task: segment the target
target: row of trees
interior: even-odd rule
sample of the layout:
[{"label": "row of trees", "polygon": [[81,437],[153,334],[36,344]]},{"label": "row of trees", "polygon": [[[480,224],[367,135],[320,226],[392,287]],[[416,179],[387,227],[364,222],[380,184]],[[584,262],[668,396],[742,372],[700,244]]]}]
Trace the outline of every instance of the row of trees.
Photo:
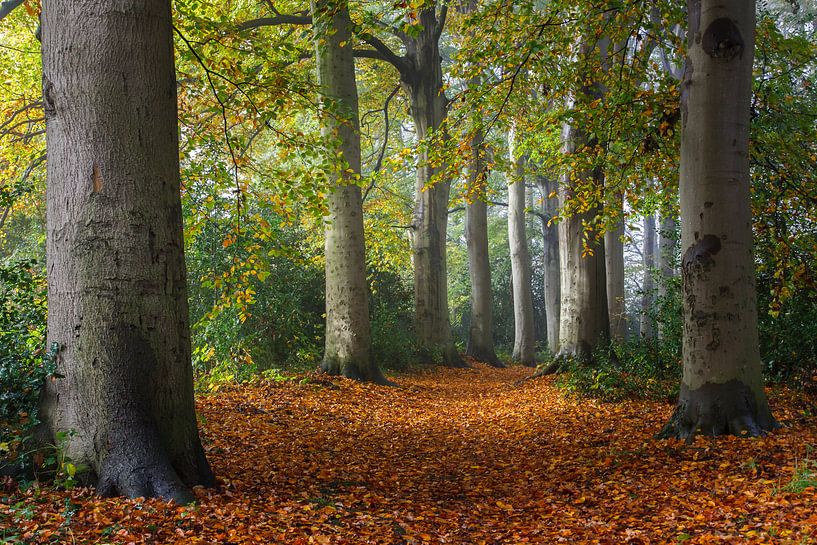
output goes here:
[{"label": "row of trees", "polygon": [[[749,112],[762,107],[753,93],[754,2],[691,0],[686,10],[673,2],[607,2],[600,6],[571,2],[421,2],[360,6],[341,0],[315,0],[308,6],[240,2],[233,6],[207,6],[179,1],[176,28],[168,1],[86,2],[47,0],[42,5],[42,103],[47,133],[48,343],[57,346],[57,373],[47,383],[40,412],[47,436],[66,435],[65,455],[90,468],[101,492],[191,500],[189,486],[212,483],[195,422],[180,167],[184,169],[188,240],[211,228],[222,213],[228,227],[220,247],[233,252],[229,274],[212,276],[213,308],[234,304],[243,323],[255,301],[249,283],[269,275],[258,254],[273,230],[251,199],[262,194],[280,205],[282,223],[288,223],[292,207],[308,209],[323,227],[326,319],[322,368],[329,373],[382,383],[387,382],[372,356],[371,259],[398,230],[409,233],[413,276],[416,347],[422,359],[462,367],[450,325],[447,250],[452,188],[462,172],[471,299],[467,355],[499,367],[493,336],[487,206],[497,198],[494,171],[508,174],[507,211],[515,321],[514,361],[535,364],[531,266],[524,216],[537,208],[542,217],[544,298],[548,347],[558,356],[588,361],[611,340],[624,338],[624,223],[633,211],[662,209],[663,232],[674,230],[675,132],[680,122],[680,209],[684,318],[684,376],[677,410],[663,434],[685,438],[698,434],[761,434],[776,427],[763,391],[758,341],[750,198]],[[410,216],[378,220],[379,209],[407,196],[388,184],[402,172],[415,175]],[[369,112],[361,112],[361,91],[383,101],[379,136],[365,138]],[[394,136],[388,107],[401,90],[410,116]],[[308,71],[296,70],[304,58],[314,58],[318,85],[307,93]],[[388,154],[390,136],[409,141],[408,153]],[[214,195],[199,199],[196,184],[218,178]],[[529,202],[526,180],[541,188],[542,203]],[[173,33],[179,46],[180,68],[174,70]],[[235,207],[232,211],[215,209],[216,200]]]}]

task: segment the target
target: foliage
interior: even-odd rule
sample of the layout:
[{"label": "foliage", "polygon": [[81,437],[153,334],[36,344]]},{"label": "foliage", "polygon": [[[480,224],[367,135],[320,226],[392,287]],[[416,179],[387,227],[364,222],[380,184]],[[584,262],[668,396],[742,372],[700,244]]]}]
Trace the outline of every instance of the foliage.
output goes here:
[{"label": "foliage", "polygon": [[182,507],[157,500],[100,498],[91,489],[6,489],[0,493],[0,527],[26,545],[53,543],[187,543],[247,545],[258,542],[315,545],[462,543],[675,543],[682,535],[685,543],[802,543],[814,538],[816,487],[796,493],[779,488],[794,476],[793,460],[803,460],[803,446],[817,442],[814,416],[798,421],[789,391],[773,392],[774,411],[783,423],[801,422],[766,437],[751,440],[698,438],[692,445],[652,438],[671,413],[672,405],[641,401],[606,403],[564,396],[548,379],[513,384],[531,372],[520,367],[498,370],[482,368],[467,370],[443,370],[400,376],[401,388],[381,388],[339,379],[323,384],[272,381],[223,391],[199,400],[207,455],[219,470],[219,487],[195,490],[197,501],[194,507]]},{"label": "foliage", "polygon": [[807,456],[813,452],[813,448],[808,444],[806,457],[795,462],[793,474],[789,483],[788,483],[780,489],[784,492],[802,493],[808,489],[813,489],[817,488],[817,462]]},{"label": "foliage", "polygon": [[560,384],[569,392],[606,401],[623,401],[629,399],[644,399],[660,401],[673,401],[677,395],[682,369],[680,354],[677,348],[656,340],[646,340],[640,339],[597,349],[592,364],[569,358],[565,359],[565,373],[560,379]]},{"label": "foliage", "polygon": [[[26,429],[36,421],[36,409],[40,390],[47,376],[53,372],[53,359],[45,350],[45,324],[46,314],[45,281],[41,264],[33,260],[19,261],[4,261],[0,266],[0,292],[2,303],[0,307],[0,420],[5,430]],[[6,437],[1,440],[5,442],[10,439]]]}]

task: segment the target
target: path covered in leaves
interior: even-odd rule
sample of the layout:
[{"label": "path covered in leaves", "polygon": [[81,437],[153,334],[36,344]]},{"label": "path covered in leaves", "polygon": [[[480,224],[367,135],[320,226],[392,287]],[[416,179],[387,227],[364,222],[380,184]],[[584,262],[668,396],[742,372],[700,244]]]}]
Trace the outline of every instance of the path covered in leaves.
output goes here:
[{"label": "path covered in leaves", "polygon": [[199,400],[204,440],[221,485],[217,490],[196,490],[198,502],[190,508],[149,501],[95,498],[90,491],[2,492],[0,500],[0,533],[24,535],[24,543],[224,543],[356,544],[679,543],[817,543],[817,492],[811,487],[802,492],[785,491],[797,467],[808,467],[808,445],[817,445],[817,420],[788,393],[771,394],[776,415],[787,427],[769,437],[755,440],[699,439],[692,445],[652,438],[670,414],[669,405],[638,402],[607,404],[565,396],[549,379],[514,383],[531,372],[521,368],[498,370],[481,368],[470,370],[441,370],[397,378],[401,388],[365,386],[347,380],[273,383],[232,389]]}]

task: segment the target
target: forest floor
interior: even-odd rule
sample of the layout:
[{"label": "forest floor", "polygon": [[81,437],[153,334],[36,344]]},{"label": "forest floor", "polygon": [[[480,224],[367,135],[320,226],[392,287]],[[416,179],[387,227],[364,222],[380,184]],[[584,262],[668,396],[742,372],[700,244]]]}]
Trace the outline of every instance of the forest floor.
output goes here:
[{"label": "forest floor", "polygon": [[[36,543],[369,544],[684,543],[817,543],[817,492],[804,477],[817,471],[810,445],[817,445],[817,417],[789,391],[771,391],[773,409],[784,428],[761,439],[699,438],[692,444],[652,439],[671,413],[671,405],[644,402],[602,403],[565,395],[549,378],[515,383],[532,371],[522,368],[498,370],[481,367],[470,370],[443,369],[395,377],[401,388],[367,386],[344,380],[287,381],[232,388],[198,399],[206,450],[220,483],[218,489],[196,489],[197,503],[184,508],[154,500],[99,499],[89,490],[56,491],[47,488],[0,492],[0,543],[14,535],[24,543]],[[793,483],[805,486],[805,491],[793,491]]]}]

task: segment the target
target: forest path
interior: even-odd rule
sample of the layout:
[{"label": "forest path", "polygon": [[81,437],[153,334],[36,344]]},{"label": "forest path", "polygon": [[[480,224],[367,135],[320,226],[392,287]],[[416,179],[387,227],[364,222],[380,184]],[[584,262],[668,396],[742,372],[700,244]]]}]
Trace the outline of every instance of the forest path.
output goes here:
[{"label": "forest path", "polygon": [[[570,397],[554,386],[552,377],[515,384],[532,370],[518,367],[501,370],[481,367],[469,370],[442,369],[396,377],[399,388],[364,385],[343,379],[330,381],[313,375],[310,383],[287,382],[233,387],[199,399],[205,448],[221,484],[216,490],[197,490],[198,504],[192,508],[177,508],[155,501],[100,500],[81,490],[71,496],[82,508],[72,515],[71,532],[76,543],[173,543],[412,544],[623,543],[802,542],[817,524],[817,495],[813,488],[801,494],[774,492],[791,480],[795,459],[802,459],[807,444],[817,444],[815,418],[799,416],[788,393],[772,395],[778,418],[793,425],[765,439],[699,439],[692,445],[652,438],[670,414],[670,405],[643,402],[603,403]],[[56,516],[35,518],[43,528],[57,523],[63,500],[55,493],[50,496]]]}]

